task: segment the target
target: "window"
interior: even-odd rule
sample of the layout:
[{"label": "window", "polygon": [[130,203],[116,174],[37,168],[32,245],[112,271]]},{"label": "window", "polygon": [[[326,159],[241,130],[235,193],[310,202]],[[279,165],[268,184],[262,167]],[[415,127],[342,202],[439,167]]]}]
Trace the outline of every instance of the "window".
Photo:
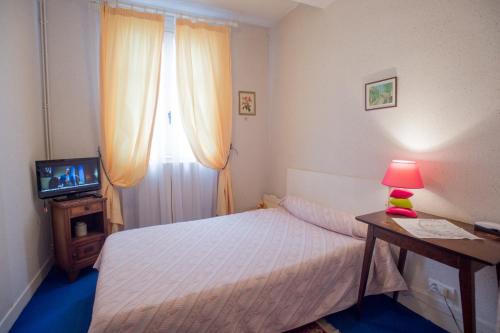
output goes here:
[{"label": "window", "polygon": [[162,63],[158,102],[150,161],[150,164],[182,162],[196,162],[183,128],[179,110],[176,75],[175,48],[175,19],[172,17],[167,17],[165,24],[166,25],[163,44]]}]

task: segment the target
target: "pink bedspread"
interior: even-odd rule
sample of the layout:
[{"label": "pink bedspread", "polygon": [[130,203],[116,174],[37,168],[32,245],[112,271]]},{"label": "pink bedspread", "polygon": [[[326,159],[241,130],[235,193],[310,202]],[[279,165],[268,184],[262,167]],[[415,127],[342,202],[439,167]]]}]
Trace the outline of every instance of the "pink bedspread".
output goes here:
[{"label": "pink bedspread", "polygon": [[[297,327],[353,305],[357,296],[364,246],[364,241],[335,233],[297,219],[282,208],[276,208],[202,220],[120,232],[108,237],[96,267],[100,269],[90,332],[261,332],[280,332]],[[368,289],[369,294],[407,289],[404,281],[394,265],[387,243],[377,242]]]}]

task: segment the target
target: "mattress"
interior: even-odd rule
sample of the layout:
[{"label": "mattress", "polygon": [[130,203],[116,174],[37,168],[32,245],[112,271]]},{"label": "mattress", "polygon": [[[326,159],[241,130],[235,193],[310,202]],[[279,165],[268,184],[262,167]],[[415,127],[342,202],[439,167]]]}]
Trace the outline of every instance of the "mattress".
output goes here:
[{"label": "mattress", "polygon": [[[276,208],[188,222],[144,228],[116,233],[107,238],[96,267],[99,272],[90,332],[282,332],[316,320],[328,314],[350,307],[356,302],[364,248],[364,241],[330,231],[295,218],[283,208]],[[374,294],[406,289],[404,281],[394,264],[388,244],[377,240],[366,294]]]}]

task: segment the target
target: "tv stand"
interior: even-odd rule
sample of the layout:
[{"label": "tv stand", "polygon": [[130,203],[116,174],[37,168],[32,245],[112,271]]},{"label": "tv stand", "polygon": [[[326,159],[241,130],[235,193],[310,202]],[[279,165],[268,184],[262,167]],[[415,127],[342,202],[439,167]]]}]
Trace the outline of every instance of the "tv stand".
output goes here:
[{"label": "tv stand", "polygon": [[[58,266],[67,273],[68,278],[71,282],[76,279],[81,269],[91,266],[95,263],[106,238],[110,233],[110,229],[106,212],[106,197],[97,198],[87,194],[87,197],[74,200],[54,201],[51,202],[53,235],[55,250],[55,255]],[[75,226],[79,222],[84,222],[87,226],[87,235],[79,237],[76,235]]]},{"label": "tv stand", "polygon": [[76,200],[86,198],[91,198],[89,197],[96,198],[102,198],[102,195],[98,193],[78,193],[74,194],[70,194],[64,197],[60,197],[52,199],[56,202],[63,202],[72,200]]}]

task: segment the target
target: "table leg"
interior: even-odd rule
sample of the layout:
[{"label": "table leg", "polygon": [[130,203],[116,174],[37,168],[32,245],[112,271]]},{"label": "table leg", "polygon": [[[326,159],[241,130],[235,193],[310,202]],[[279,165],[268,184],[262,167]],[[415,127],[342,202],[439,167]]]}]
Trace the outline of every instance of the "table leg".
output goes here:
[{"label": "table leg", "polygon": [[69,282],[73,282],[77,279],[79,274],[79,270],[75,271],[71,271],[67,272],[67,277],[69,281]]},{"label": "table leg", "polygon": [[376,239],[374,236],[374,227],[371,225],[369,225],[367,235],[364,254],[363,263],[360,282],[358,294],[357,307],[359,313],[361,313],[361,308],[362,300],[365,294],[367,282],[369,274],[373,252],[374,247]]},{"label": "table leg", "polygon": [[500,286],[500,264],[499,262],[496,266],[497,277],[497,281],[499,288]]},{"label": "table leg", "polygon": [[[407,250],[402,248],[400,248],[400,250],[397,267],[401,275],[405,274],[404,273],[405,262],[406,260],[407,254]],[[395,291],[393,294],[393,298],[396,302],[397,300],[399,295],[399,291]]]},{"label": "table leg", "polygon": [[459,273],[460,288],[462,307],[464,333],[474,333],[476,330],[475,298],[475,272],[472,267],[472,264],[470,260],[465,260],[460,264]]}]

